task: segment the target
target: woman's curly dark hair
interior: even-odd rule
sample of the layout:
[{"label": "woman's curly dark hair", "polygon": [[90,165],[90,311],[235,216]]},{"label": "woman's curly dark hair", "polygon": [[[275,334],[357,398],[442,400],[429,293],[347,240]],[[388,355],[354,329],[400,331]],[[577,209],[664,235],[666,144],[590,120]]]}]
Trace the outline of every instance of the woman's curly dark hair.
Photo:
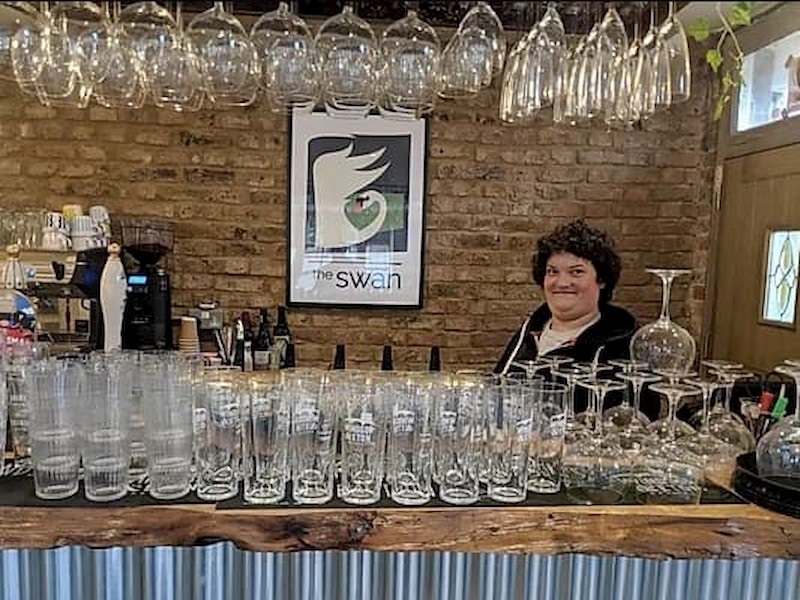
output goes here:
[{"label": "woman's curly dark hair", "polygon": [[578,219],[558,227],[552,233],[539,239],[537,243],[537,249],[532,258],[533,268],[533,279],[542,288],[544,283],[547,262],[551,255],[565,252],[590,261],[596,270],[598,282],[606,284],[600,291],[599,302],[602,306],[610,301],[621,274],[621,260],[615,249],[615,244],[612,238],[604,231],[588,226],[583,219]]}]

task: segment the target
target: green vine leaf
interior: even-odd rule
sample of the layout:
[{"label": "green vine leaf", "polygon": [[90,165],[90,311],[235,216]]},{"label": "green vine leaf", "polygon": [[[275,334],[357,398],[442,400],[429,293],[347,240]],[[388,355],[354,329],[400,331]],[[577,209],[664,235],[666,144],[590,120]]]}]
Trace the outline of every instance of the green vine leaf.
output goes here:
[{"label": "green vine leaf", "polygon": [[[730,102],[738,87],[744,85],[743,68],[744,56],[736,35],[735,31],[752,23],[753,2],[737,2],[735,3],[717,3],[716,11],[722,23],[719,28],[712,28],[708,19],[704,17],[699,18],[687,26],[687,34],[698,42],[703,42],[713,35],[720,34],[715,48],[707,49],[705,56],[706,61],[712,70],[719,78],[720,83],[713,114],[716,121],[721,117],[726,107]],[[723,56],[726,39],[731,41],[733,47],[730,52],[726,51]]]},{"label": "green vine leaf", "polygon": [[702,17],[691,23],[688,29],[688,33],[696,42],[702,42],[710,37],[711,31],[710,23],[708,19],[704,17]]},{"label": "green vine leaf", "polygon": [[751,20],[752,2],[737,2],[732,9],[729,16],[729,20],[732,27],[751,25]]},{"label": "green vine leaf", "polygon": [[707,62],[715,73],[719,71],[719,69],[723,62],[723,58],[721,53],[718,49],[714,48],[715,49],[709,49],[706,53],[706,60]]}]

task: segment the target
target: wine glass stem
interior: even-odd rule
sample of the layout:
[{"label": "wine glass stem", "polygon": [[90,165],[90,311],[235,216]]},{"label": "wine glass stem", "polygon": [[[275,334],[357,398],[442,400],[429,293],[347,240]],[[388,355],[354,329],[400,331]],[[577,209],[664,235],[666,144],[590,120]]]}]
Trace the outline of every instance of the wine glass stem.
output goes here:
[{"label": "wine glass stem", "polygon": [[726,412],[730,412],[732,394],[734,385],[734,383],[730,383],[725,385],[725,393],[724,406]]},{"label": "wine glass stem", "polygon": [[598,436],[602,436],[602,418],[605,394],[604,390],[597,389],[594,394],[596,403],[595,420],[595,432]]},{"label": "wine glass stem", "polygon": [[634,391],[634,411],[637,416],[640,411],[641,394],[643,386],[643,382],[639,381],[634,383],[633,387]]},{"label": "wine glass stem", "polygon": [[667,398],[668,402],[669,414],[669,423],[670,439],[674,440],[676,437],[676,414],[677,404],[679,397],[673,394],[669,394]]},{"label": "wine glass stem", "polygon": [[662,277],[662,303],[660,319],[665,320],[669,320],[670,318],[669,311],[670,295],[673,276],[668,275]]},{"label": "wine glass stem", "polygon": [[702,428],[701,426],[702,431],[707,432],[709,431],[710,415],[710,404],[711,390],[703,390],[702,401],[703,399]]},{"label": "wine glass stem", "polygon": [[568,379],[567,381],[569,393],[568,394],[568,398],[567,413],[566,417],[568,422],[574,421],[575,412],[574,408],[575,396],[575,379]]}]

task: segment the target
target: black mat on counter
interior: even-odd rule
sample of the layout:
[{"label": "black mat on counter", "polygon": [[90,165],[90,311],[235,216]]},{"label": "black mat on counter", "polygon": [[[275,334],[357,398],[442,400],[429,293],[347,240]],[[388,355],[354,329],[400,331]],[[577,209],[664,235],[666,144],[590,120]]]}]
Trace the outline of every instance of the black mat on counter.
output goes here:
[{"label": "black mat on counter", "polygon": [[[0,507],[5,506],[67,508],[105,508],[170,505],[203,504],[213,505],[215,503],[199,499],[193,491],[181,498],[173,500],[157,500],[147,494],[147,478],[130,483],[128,496],[113,502],[91,502],[85,498],[82,481],[77,493],[69,498],[58,500],[43,500],[35,497],[33,480],[30,474],[17,474],[0,478]],[[236,497],[215,504],[220,509],[284,509],[288,508],[325,509],[389,508],[402,510],[418,508],[453,508],[454,505],[446,503],[436,497],[420,507],[400,505],[391,500],[386,489],[381,500],[376,504],[361,506],[346,503],[337,497],[323,505],[297,505],[288,500],[291,496],[291,486],[288,486],[286,500],[277,504],[245,504],[241,490]],[[525,502],[514,504],[499,503],[484,496],[476,503],[468,506],[482,508],[512,508],[516,506],[581,506],[587,503],[577,502],[562,489],[558,494],[537,494],[529,493]],[[700,504],[742,504],[747,502],[724,488],[711,484],[704,488]],[[628,494],[620,502],[610,503],[594,502],[593,505],[634,505],[638,504],[633,494]]]},{"label": "black mat on counter", "polygon": [[[522,506],[533,507],[558,506],[584,506],[588,504],[576,501],[567,494],[563,489],[559,492],[554,494],[537,494],[529,493],[525,501],[521,503],[503,503],[492,500],[482,495],[478,502],[465,506],[471,508],[510,508]],[[219,509],[242,509],[309,508],[332,509],[348,509],[361,508],[357,505],[349,504],[338,498],[334,499],[323,505],[313,506],[307,505],[299,506],[287,500],[277,504],[258,505],[245,503],[241,491],[239,496],[217,503]],[[712,484],[704,488],[700,504],[744,504],[747,503],[732,492]],[[420,506],[406,506],[398,504],[391,500],[385,488],[383,498],[377,503],[360,507],[365,509],[376,508],[408,509],[423,508],[453,508],[456,506],[440,500],[437,495],[427,503]],[[632,494],[627,494],[621,502],[609,503],[594,502],[593,505],[639,505]],[[289,499],[291,490],[286,494]],[[486,491],[482,487],[481,494]]]},{"label": "black mat on counter", "polygon": [[44,500],[37,497],[34,492],[34,483],[32,477],[20,477],[0,478],[0,506],[40,507],[61,508],[102,508],[131,507],[153,505],[214,504],[200,499],[192,492],[178,500],[162,500],[154,499],[136,486],[131,487],[127,496],[119,500],[111,502],[93,502],[86,499],[84,493],[83,483],[80,482],[78,492],[69,498],[58,500]]}]

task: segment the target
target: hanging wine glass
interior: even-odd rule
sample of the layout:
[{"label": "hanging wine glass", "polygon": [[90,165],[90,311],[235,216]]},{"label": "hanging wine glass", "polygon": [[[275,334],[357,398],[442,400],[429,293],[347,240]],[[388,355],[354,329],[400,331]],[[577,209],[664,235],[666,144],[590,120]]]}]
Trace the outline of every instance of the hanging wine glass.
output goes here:
[{"label": "hanging wine glass", "polygon": [[641,101],[641,116],[643,120],[649,119],[655,112],[655,104],[658,86],[663,85],[663,80],[656,81],[656,68],[657,64],[656,57],[657,51],[656,44],[658,37],[658,29],[656,25],[655,5],[651,5],[650,14],[650,26],[642,40],[643,60],[639,63],[635,79],[637,88]]},{"label": "hanging wine glass", "polygon": [[419,19],[415,11],[409,11],[407,16],[391,25],[384,31],[381,44],[381,51],[383,63],[381,92],[378,105],[381,115],[392,118],[417,118],[432,111],[436,100],[441,48],[439,37],[431,26]]},{"label": "hanging wine glass", "polygon": [[174,18],[169,11],[153,1],[145,0],[125,7],[119,14],[117,22],[125,33],[125,37],[122,41],[127,44],[137,53],[145,72],[148,86],[158,79],[159,58],[163,53],[168,52],[175,46],[178,40],[178,29]]},{"label": "hanging wine glass", "polygon": [[318,31],[315,41],[321,65],[321,92],[326,111],[331,117],[356,118],[365,117],[375,104],[378,79],[378,46],[374,32],[367,22],[355,15],[351,6],[346,5],[341,13],[325,21]]},{"label": "hanging wine glass", "polygon": [[675,2],[669,1],[669,15],[659,30],[659,35],[669,62],[671,101],[672,104],[687,101],[691,94],[691,66],[687,35],[680,21],[675,18]]},{"label": "hanging wine glass", "polygon": [[565,58],[564,73],[565,82],[563,120],[574,126],[587,118],[584,90],[580,87],[583,82],[581,78],[581,68],[583,64],[583,56],[586,46],[587,36],[581,36],[574,47],[568,48]]},{"label": "hanging wine glass", "polygon": [[522,108],[519,102],[519,93],[518,89],[522,80],[521,73],[523,60],[526,55],[526,48],[528,37],[524,36],[517,42],[509,53],[506,63],[501,85],[499,105],[499,116],[502,121],[508,123],[518,122],[522,116]]},{"label": "hanging wine glass", "polygon": [[93,89],[94,97],[99,105],[109,108],[140,108],[144,106],[147,93],[146,78],[144,68],[137,53],[122,40],[124,34],[120,25],[115,23],[112,28],[107,47],[98,54],[98,63],[103,65],[103,71],[98,73]]},{"label": "hanging wine glass", "polygon": [[256,100],[259,83],[259,60],[255,47],[241,23],[235,16],[224,10],[223,2],[217,0],[212,8],[194,17],[187,27],[186,34],[199,56],[203,70],[205,90],[212,104],[221,107],[248,106]]},{"label": "hanging wine glass", "polygon": [[90,87],[85,85],[79,68],[80,57],[68,34],[66,20],[63,16],[55,17],[49,13],[46,29],[44,51],[45,55],[41,71],[36,79],[34,84],[39,101],[46,106],[68,106],[85,107],[90,97]]},{"label": "hanging wine glass", "polygon": [[694,339],[688,331],[670,319],[669,310],[670,294],[672,282],[676,276],[690,273],[692,271],[679,269],[647,269],[647,271],[659,277],[662,283],[662,303],[660,316],[657,320],[640,328],[634,335],[630,344],[630,354],[632,359],[647,363],[651,371],[688,372],[695,359],[696,345]]},{"label": "hanging wine glass", "polygon": [[37,97],[36,82],[42,71],[47,58],[47,39],[49,35],[51,24],[47,15],[39,15],[36,19],[28,22],[23,22],[17,30],[12,39],[11,46],[11,58],[14,77],[20,89],[25,95]]},{"label": "hanging wine glass", "polygon": [[[488,69],[485,51],[475,52],[475,48],[483,47],[488,48],[491,42],[481,33],[470,33],[468,40],[466,35],[459,32],[450,39],[443,50],[441,60],[438,93],[440,97],[455,99],[475,96],[481,90],[482,82]],[[471,47],[473,57],[468,60],[465,57]],[[474,55],[478,55],[477,61]]]},{"label": "hanging wine glass", "polygon": [[179,3],[175,20],[177,25],[176,31],[170,36],[168,45],[157,44],[147,47],[154,52],[155,67],[148,75],[149,86],[156,106],[163,108],[169,108],[177,112],[195,112],[201,108],[205,94],[202,61],[190,39],[182,32],[180,6]]},{"label": "hanging wine glass", "polygon": [[268,103],[272,110],[278,112],[288,112],[294,109],[308,112],[313,109],[319,98],[319,75],[317,67],[317,58],[312,34],[304,21],[290,12],[288,5],[284,2],[280,2],[277,10],[264,14],[251,28],[251,39],[255,45],[260,58],[261,86],[266,95]]},{"label": "hanging wine glass", "polygon": [[[474,64],[478,61],[488,60],[488,74],[484,73],[481,84],[484,88],[491,85],[493,77],[502,73],[506,55],[506,37],[503,25],[493,8],[485,2],[479,2],[470,9],[458,25],[458,33],[466,34],[468,39],[489,41],[488,52],[482,41],[473,48],[471,52],[467,55],[467,59]],[[480,34],[473,37],[471,33]]]},{"label": "hanging wine glass", "polygon": [[790,376],[795,382],[795,409],[793,415],[784,419],[772,427],[759,441],[756,451],[756,459],[758,471],[760,476],[785,483],[795,488],[800,487],[800,368],[795,364],[786,364],[776,367],[776,371]]},{"label": "hanging wine glass", "polygon": [[606,124],[615,125],[626,119],[626,113],[624,109],[629,101],[630,90],[627,57],[629,46],[626,30],[621,18],[615,8],[610,8],[606,13],[601,23],[598,44],[599,77],[603,96],[603,111]]},{"label": "hanging wine glass", "polygon": [[655,38],[652,54],[653,66],[653,102],[655,110],[661,110],[669,107],[672,102],[672,79],[670,53],[667,45],[666,45],[659,29]]},{"label": "hanging wine glass", "polygon": [[37,22],[41,17],[39,11],[29,2],[6,2],[2,4],[5,11],[4,17],[0,22],[0,80],[15,81],[11,48],[15,34],[23,27],[35,27]]},{"label": "hanging wine glass", "polygon": [[563,72],[566,49],[566,35],[563,23],[557,11],[553,5],[549,4],[545,13],[538,25],[539,29],[545,36],[547,43],[547,52],[549,53],[552,73],[548,87],[543,92],[543,97],[546,105],[553,104],[553,118],[555,122],[560,122],[563,118],[564,89]]},{"label": "hanging wine glass", "polygon": [[109,23],[103,11],[94,2],[59,2],[54,5],[49,14],[51,24],[47,38],[47,59],[36,82],[37,95],[42,103],[49,106],[62,106],[78,108],[85,108],[91,96],[94,79],[102,68],[97,60],[100,53],[107,45]]}]

